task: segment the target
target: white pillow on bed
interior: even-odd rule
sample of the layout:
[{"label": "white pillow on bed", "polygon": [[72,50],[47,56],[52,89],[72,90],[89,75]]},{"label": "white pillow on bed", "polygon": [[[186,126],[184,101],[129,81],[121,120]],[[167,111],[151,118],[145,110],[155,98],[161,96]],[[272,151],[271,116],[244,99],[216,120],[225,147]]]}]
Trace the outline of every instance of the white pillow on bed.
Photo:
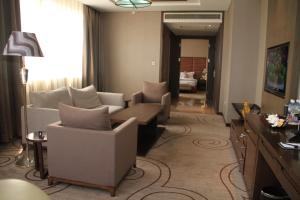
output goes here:
[{"label": "white pillow on bed", "polygon": [[185,75],[186,73],[186,77],[184,78],[194,78],[194,73],[196,72],[186,72]]},{"label": "white pillow on bed", "polygon": [[186,72],[180,72],[180,79],[182,79],[186,78]]}]

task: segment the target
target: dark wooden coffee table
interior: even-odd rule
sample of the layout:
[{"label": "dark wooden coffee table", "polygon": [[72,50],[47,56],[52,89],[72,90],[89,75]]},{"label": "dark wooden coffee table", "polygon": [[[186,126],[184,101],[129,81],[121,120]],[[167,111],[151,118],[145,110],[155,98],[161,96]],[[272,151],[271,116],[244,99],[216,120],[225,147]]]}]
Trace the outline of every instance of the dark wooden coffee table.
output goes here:
[{"label": "dark wooden coffee table", "polygon": [[146,155],[150,148],[153,146],[164,130],[164,129],[160,127],[158,129],[157,124],[157,118],[158,114],[162,111],[162,106],[155,104],[139,103],[116,113],[111,115],[111,119],[113,124],[118,124],[122,123],[127,120],[131,117],[136,117],[138,124],[138,155],[142,155],[142,156]]}]

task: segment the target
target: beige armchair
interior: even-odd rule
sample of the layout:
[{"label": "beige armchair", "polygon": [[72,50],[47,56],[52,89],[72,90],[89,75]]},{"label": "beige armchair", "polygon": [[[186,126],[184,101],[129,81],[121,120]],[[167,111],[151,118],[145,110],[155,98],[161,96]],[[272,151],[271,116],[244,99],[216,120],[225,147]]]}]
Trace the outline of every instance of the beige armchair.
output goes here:
[{"label": "beige armchair", "polygon": [[117,187],[121,180],[136,163],[137,141],[137,123],[135,118],[131,118],[111,131],[105,131],[82,129],[61,126],[59,121],[47,127],[48,145],[47,149],[48,157],[48,167],[49,175],[48,179],[49,185],[59,182],[63,182],[72,184],[98,188],[107,190],[114,196]]},{"label": "beige armchair", "polygon": [[[162,112],[158,115],[158,122],[162,123],[168,120],[170,116],[171,97],[171,96],[170,92],[168,92],[162,96],[160,104],[161,104],[163,108]],[[145,103],[144,100],[143,93],[144,92],[140,91],[135,93],[132,95],[132,105],[139,103]],[[159,104],[158,102],[157,104]]]}]

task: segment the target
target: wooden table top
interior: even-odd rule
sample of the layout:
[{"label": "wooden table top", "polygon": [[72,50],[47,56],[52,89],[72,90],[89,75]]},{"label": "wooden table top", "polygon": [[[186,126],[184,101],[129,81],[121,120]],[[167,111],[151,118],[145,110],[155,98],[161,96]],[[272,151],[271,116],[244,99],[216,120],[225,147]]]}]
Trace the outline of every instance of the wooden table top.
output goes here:
[{"label": "wooden table top", "polygon": [[3,200],[24,200],[28,199],[33,200],[50,200],[49,196],[46,193],[36,186],[28,182],[22,180],[16,179],[4,179],[0,180],[0,199]]},{"label": "wooden table top", "polygon": [[249,114],[247,117],[247,121],[251,127],[262,139],[264,143],[274,158],[286,169],[286,173],[290,176],[300,189],[300,152],[298,149],[292,150],[288,150],[284,149],[279,146],[279,142],[286,142],[290,135],[294,135],[294,132],[296,132],[296,128],[285,128],[271,129],[270,126],[265,119],[264,115],[260,115]]},{"label": "wooden table top", "polygon": [[162,111],[162,106],[158,104],[151,104],[147,103],[143,104],[144,103],[140,103],[135,105],[118,112],[114,114],[112,114],[111,119],[113,123],[120,123],[125,121],[132,117],[136,117],[138,124],[146,125],[155,117]]}]

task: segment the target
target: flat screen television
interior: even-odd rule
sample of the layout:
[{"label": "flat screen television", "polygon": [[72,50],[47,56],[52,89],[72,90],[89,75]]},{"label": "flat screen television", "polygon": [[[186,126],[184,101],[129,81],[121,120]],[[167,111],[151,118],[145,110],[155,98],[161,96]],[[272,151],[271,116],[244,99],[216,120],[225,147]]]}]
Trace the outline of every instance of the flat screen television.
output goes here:
[{"label": "flat screen television", "polygon": [[283,98],[285,97],[286,87],[287,68],[288,64],[288,59],[289,43],[285,43],[277,46],[271,47],[267,49],[266,71],[265,76],[265,85],[264,89],[268,92]]}]

